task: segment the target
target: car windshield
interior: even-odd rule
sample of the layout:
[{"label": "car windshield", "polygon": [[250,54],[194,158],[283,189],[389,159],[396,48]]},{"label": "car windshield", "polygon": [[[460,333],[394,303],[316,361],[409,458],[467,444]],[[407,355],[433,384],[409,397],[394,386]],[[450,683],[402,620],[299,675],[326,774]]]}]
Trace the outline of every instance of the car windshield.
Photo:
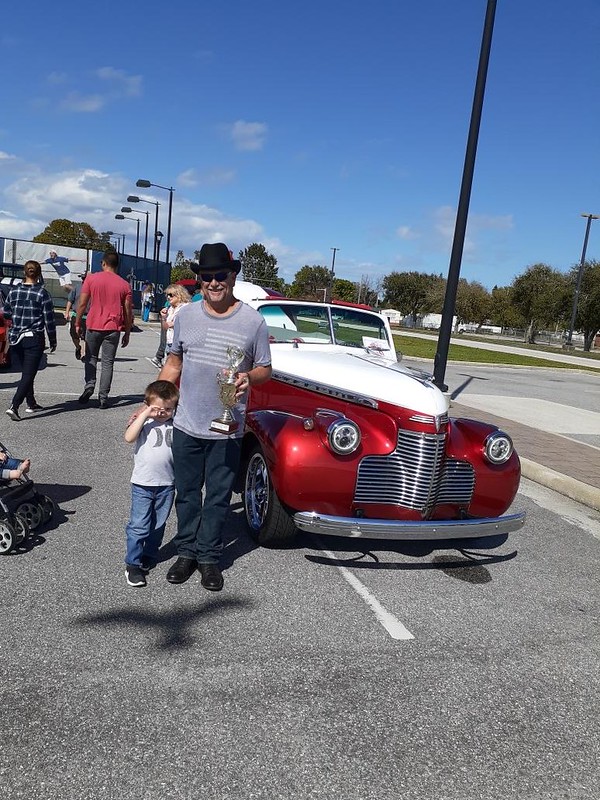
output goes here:
[{"label": "car windshield", "polygon": [[358,310],[327,306],[286,303],[270,303],[260,306],[259,310],[267,324],[271,343],[292,342],[318,344],[336,344],[348,347],[382,349],[390,349],[384,322],[375,314]]}]

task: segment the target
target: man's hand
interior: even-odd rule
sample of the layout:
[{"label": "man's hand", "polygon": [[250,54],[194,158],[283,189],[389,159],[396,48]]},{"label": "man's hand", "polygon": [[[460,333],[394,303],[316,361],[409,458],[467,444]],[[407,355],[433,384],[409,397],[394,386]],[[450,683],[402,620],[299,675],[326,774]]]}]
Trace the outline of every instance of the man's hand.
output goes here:
[{"label": "man's hand", "polygon": [[250,385],[250,378],[248,372],[239,372],[237,378],[235,382],[236,388],[236,400],[239,400],[248,389]]},{"label": "man's hand", "polygon": [[55,344],[51,346],[50,347],[50,353],[54,353],[56,350],[57,345]]},{"label": "man's hand", "polygon": [[130,334],[129,331],[127,331],[123,333],[123,334],[121,342],[121,347],[126,347],[129,343],[130,338]]}]

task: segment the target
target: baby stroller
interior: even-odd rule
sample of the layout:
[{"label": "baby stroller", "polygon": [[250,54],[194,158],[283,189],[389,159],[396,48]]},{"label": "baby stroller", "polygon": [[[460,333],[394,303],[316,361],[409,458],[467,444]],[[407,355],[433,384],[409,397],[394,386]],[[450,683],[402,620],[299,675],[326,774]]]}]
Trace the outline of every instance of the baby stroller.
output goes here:
[{"label": "baby stroller", "polygon": [[[35,530],[50,520],[54,513],[54,503],[50,497],[40,494],[36,489],[33,481],[25,472],[21,477],[14,479],[0,479],[0,555],[5,555],[13,550]],[[9,457],[12,456],[0,441],[0,451]]]}]

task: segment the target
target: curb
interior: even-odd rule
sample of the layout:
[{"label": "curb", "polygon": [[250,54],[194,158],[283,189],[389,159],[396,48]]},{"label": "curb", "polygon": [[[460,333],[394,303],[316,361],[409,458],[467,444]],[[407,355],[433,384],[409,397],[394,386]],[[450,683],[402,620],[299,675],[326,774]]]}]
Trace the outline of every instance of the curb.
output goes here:
[{"label": "curb", "polygon": [[520,457],[522,476],[551,489],[595,510],[600,512],[600,489],[589,485],[571,477],[562,474],[522,457]]}]

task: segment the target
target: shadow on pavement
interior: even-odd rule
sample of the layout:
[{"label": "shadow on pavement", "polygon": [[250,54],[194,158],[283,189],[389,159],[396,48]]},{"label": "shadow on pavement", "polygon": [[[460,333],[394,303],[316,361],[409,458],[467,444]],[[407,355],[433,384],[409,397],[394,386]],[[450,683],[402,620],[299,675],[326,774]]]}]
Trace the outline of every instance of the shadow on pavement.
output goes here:
[{"label": "shadow on pavement", "polygon": [[203,605],[196,605],[181,609],[175,609],[163,612],[156,612],[145,609],[134,609],[130,607],[98,614],[83,615],[72,619],[70,624],[76,627],[91,626],[99,626],[110,636],[115,627],[131,627],[148,632],[154,630],[159,634],[155,645],[156,649],[165,651],[180,650],[192,647],[197,643],[198,639],[192,635],[192,629],[197,630],[198,622],[225,611],[247,608],[253,604],[249,601],[232,598],[223,598]]}]

